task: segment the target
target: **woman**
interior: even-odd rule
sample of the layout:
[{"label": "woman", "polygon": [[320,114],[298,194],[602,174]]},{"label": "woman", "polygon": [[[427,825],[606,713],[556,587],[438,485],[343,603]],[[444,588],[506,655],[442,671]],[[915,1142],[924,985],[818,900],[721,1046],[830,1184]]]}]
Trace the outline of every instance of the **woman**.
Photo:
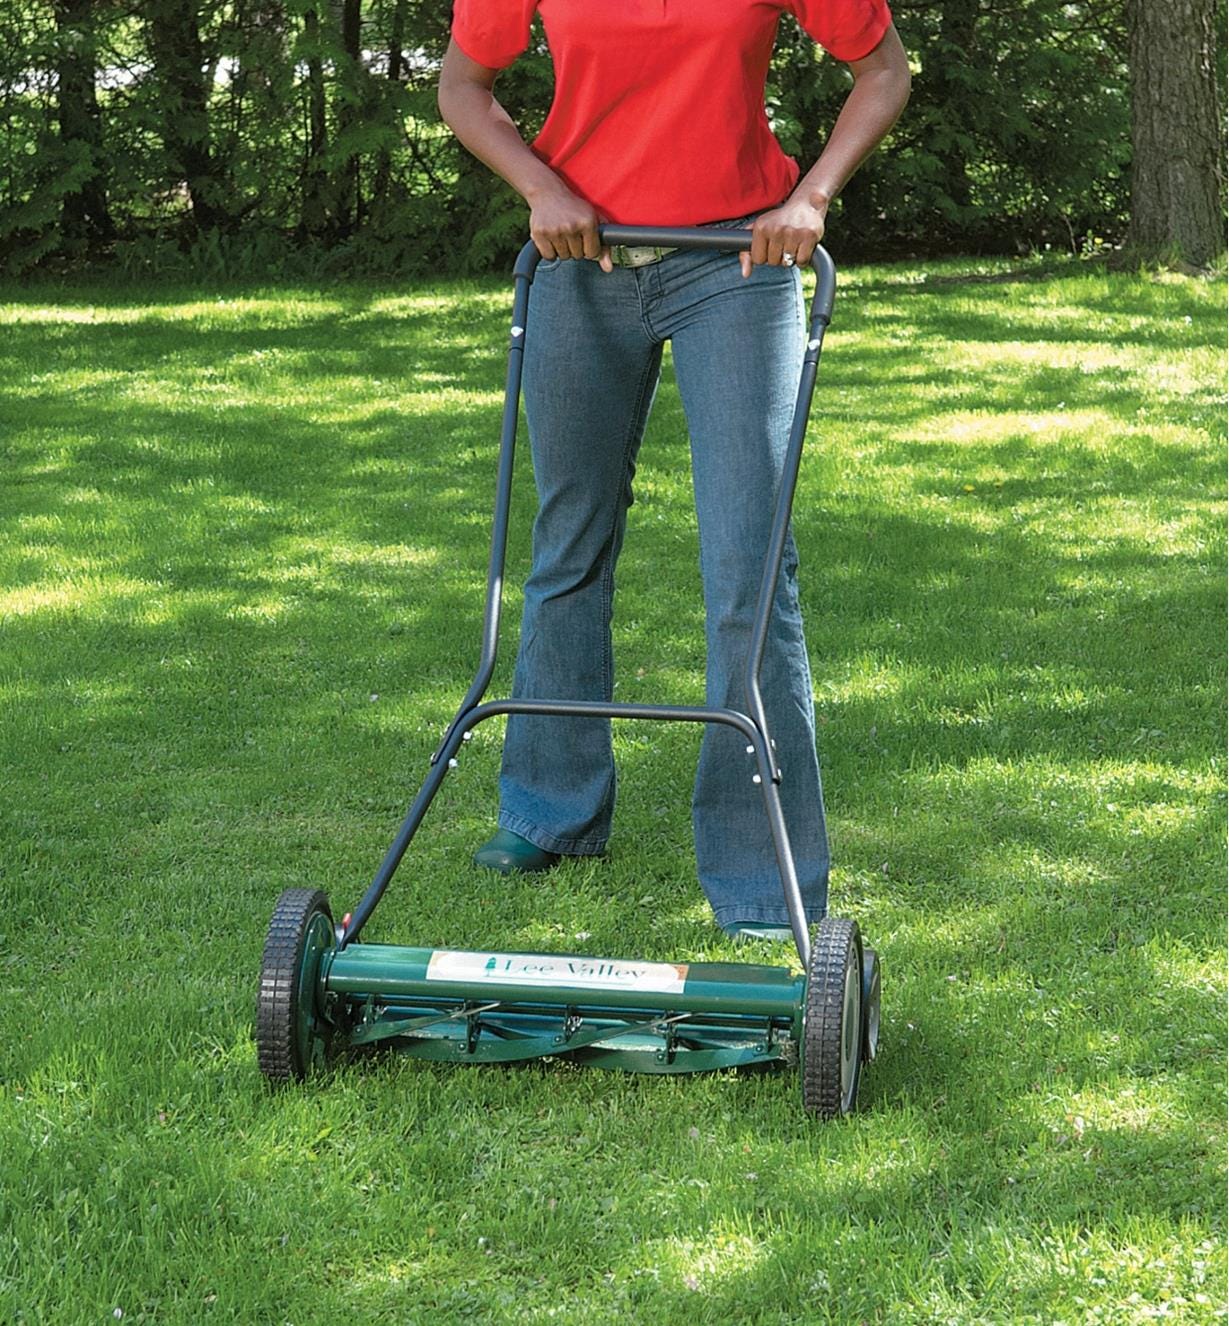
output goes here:
[{"label": "woman", "polygon": [[[659,377],[662,347],[669,338],[690,435],[706,610],[707,704],[740,708],[744,659],[802,359],[805,326],[799,272],[821,239],[830,202],[894,124],[908,97],[910,71],[883,0],[459,0],[438,90],[442,116],[463,144],[522,195],[530,207],[530,234],[542,257],[532,289],[524,368],[524,394],[539,502],[514,686],[518,697],[610,700],[612,685],[610,629],[614,580],[638,449]],[[474,860],[501,872],[547,870],[563,856],[604,852],[616,793],[608,721],[514,716],[505,737],[498,830]],[[789,938],[788,918],[761,798],[736,732],[711,726],[705,732],[692,802],[699,876],[718,923],[730,934]],[[781,793],[808,921],[826,911],[828,860],[809,668],[798,605],[795,550],[790,539],[779,583],[762,675],[766,710],[783,774]],[[787,8],[816,40],[852,70],[853,86],[819,160],[803,179],[770,132],[763,89],[779,16]],[[529,147],[491,92],[498,73],[527,47],[534,12],[540,12],[555,65],[556,95],[541,133]],[[598,223],[750,226],[750,253],[608,249],[598,243]]]}]

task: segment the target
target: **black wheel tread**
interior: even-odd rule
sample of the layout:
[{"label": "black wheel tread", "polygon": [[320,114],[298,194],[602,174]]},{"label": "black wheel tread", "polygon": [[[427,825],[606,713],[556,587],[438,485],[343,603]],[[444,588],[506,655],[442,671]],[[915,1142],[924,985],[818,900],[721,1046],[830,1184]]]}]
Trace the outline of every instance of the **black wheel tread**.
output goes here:
[{"label": "black wheel tread", "polygon": [[804,1107],[819,1118],[831,1119],[841,1116],[842,1093],[839,1068],[841,1061],[845,966],[850,948],[858,949],[860,941],[856,922],[825,916],[814,935],[806,990],[804,1042],[802,1058],[802,1088]]},{"label": "black wheel tread", "polygon": [[320,890],[294,888],[283,891],[272,915],[263,951],[255,1031],[259,1069],[270,1081],[281,1082],[303,1079],[306,1066],[299,1061],[296,1047],[297,993],[303,952],[310,919],[320,910],[333,922],[327,896]]}]

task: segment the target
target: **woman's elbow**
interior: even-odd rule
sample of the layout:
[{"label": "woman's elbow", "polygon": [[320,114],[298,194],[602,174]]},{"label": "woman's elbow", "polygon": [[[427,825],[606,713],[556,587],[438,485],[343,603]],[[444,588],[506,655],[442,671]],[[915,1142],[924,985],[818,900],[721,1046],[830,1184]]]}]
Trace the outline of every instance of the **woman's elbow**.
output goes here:
[{"label": "woman's elbow", "polygon": [[451,129],[457,112],[458,99],[462,95],[458,80],[445,62],[438,81],[436,100],[441,119]]},{"label": "woman's elbow", "polygon": [[855,80],[864,75],[870,76],[879,90],[879,95],[894,106],[898,114],[903,110],[910,97],[912,78],[908,57],[895,27],[891,25],[874,52],[863,60],[852,64]]},{"label": "woman's elbow", "polygon": [[442,119],[447,126],[455,131],[458,120],[463,117],[474,96],[489,98],[497,72],[477,63],[464,54],[454,41],[450,41],[441,66],[437,90],[437,105]]},{"label": "woman's elbow", "polygon": [[452,119],[453,111],[453,90],[442,77],[437,87],[436,102],[440,117],[443,123],[451,129],[453,125]]}]

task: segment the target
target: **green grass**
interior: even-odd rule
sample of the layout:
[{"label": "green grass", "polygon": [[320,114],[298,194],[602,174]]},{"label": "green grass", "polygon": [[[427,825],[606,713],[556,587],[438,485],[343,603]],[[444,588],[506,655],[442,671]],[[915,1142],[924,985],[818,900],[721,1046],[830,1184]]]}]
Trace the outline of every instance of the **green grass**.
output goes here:
[{"label": "green grass", "polygon": [[[130,289],[0,290],[0,1321],[169,1322],[1117,1323],[1218,1320],[1225,1299],[1224,302],[1221,288],[1193,281],[1006,263],[855,269],[843,275],[796,513],[835,860],[833,911],[857,918],[885,964],[883,1055],[864,1080],[862,1112],[838,1126],[808,1123],[789,1072],[657,1080],[556,1066],[459,1070],[394,1059],[344,1068],[300,1090],[266,1091],[251,1046],[254,987],[266,920],[282,887],[320,885],[344,911],[365,888],[475,662],[509,298],[502,283],[199,292]],[[634,724],[617,731],[623,790],[611,860],[510,884],[465,864],[491,823],[500,732],[482,728],[430,815],[367,936],[413,943],[560,949],[658,958],[735,954],[711,927],[694,875],[687,804],[696,732]],[[698,699],[703,671],[695,543],[681,410],[664,391],[643,454],[616,619],[622,699]],[[524,575],[532,497],[523,453],[508,585]],[[493,691],[508,687],[510,640]]]}]

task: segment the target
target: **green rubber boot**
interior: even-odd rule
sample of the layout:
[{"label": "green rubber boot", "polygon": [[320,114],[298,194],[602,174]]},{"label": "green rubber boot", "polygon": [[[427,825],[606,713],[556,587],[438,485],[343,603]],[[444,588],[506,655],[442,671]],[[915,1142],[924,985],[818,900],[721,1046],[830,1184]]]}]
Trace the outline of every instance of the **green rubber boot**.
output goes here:
[{"label": "green rubber boot", "polygon": [[745,923],[728,928],[725,933],[737,942],[756,940],[775,942],[793,942],[793,932],[789,926],[780,926],[767,923]]},{"label": "green rubber boot", "polygon": [[475,852],[473,859],[475,864],[503,874],[540,872],[550,869],[558,863],[561,856],[538,847],[514,832],[500,828],[490,840]]}]

